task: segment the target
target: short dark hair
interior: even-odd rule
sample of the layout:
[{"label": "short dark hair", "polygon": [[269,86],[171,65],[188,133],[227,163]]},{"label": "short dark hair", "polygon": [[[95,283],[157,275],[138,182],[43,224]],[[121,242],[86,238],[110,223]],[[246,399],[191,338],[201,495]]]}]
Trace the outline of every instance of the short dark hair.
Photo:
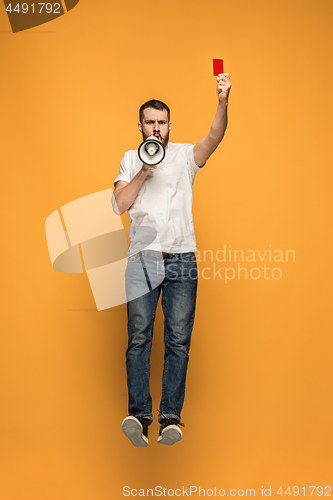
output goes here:
[{"label": "short dark hair", "polygon": [[159,100],[153,99],[152,99],[143,104],[140,108],[139,113],[139,119],[141,124],[143,120],[143,111],[148,108],[152,108],[158,110],[162,110],[160,111],[166,110],[168,114],[168,121],[170,121],[170,110],[168,106],[163,102]]}]

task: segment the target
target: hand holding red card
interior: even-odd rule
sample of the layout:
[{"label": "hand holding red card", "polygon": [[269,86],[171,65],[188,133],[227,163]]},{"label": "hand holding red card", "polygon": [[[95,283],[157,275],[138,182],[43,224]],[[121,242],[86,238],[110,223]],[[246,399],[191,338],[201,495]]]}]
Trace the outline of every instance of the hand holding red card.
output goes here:
[{"label": "hand holding red card", "polygon": [[[217,76],[217,83],[216,92],[220,103],[227,103],[231,85],[229,73],[223,73],[223,61],[221,60],[213,60],[214,64],[214,76]],[[219,61],[216,64],[215,61]]]}]

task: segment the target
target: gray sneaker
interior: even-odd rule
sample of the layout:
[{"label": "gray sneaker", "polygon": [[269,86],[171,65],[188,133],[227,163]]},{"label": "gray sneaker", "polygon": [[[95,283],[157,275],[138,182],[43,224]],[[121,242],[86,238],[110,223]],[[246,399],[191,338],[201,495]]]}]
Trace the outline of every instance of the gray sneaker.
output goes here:
[{"label": "gray sneaker", "polygon": [[157,441],[160,444],[168,445],[172,445],[182,439],[182,432],[179,426],[181,425],[184,426],[184,424],[174,419],[170,418],[166,418],[160,425],[160,429],[159,434]]},{"label": "gray sneaker", "polygon": [[122,430],[124,434],[128,437],[134,446],[139,447],[148,447],[148,426],[143,423],[143,419],[140,417],[136,417],[129,415],[123,420],[122,425]]}]

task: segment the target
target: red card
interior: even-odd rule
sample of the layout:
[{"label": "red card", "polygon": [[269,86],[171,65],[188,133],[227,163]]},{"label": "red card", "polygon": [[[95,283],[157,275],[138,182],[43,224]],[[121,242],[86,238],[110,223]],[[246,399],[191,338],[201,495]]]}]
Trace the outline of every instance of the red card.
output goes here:
[{"label": "red card", "polygon": [[214,76],[218,76],[218,74],[223,73],[223,60],[221,59],[213,59],[213,72]]}]

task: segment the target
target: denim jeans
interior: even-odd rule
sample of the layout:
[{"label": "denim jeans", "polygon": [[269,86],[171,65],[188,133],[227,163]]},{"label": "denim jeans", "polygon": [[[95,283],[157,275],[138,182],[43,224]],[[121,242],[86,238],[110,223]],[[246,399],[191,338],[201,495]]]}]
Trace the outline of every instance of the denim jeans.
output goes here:
[{"label": "denim jeans", "polygon": [[129,258],[125,276],[126,280],[128,323],[128,347],[126,353],[127,380],[129,397],[129,415],[144,417],[146,425],[150,425],[153,421],[152,412],[152,401],[149,384],[150,374],[150,358],[156,309],[159,297],[162,292],[162,307],[164,315],[164,337],[165,349],[159,422],[163,422],[163,416],[180,421],[185,394],[185,385],[192,329],[194,321],[198,276],[196,258],[193,252],[163,255],[157,252],[144,251]]}]

